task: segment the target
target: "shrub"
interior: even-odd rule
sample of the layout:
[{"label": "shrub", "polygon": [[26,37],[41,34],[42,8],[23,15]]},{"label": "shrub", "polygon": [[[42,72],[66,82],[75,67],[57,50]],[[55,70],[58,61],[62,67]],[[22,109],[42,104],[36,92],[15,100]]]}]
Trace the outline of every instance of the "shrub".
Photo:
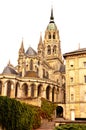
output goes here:
[{"label": "shrub", "polygon": [[7,97],[0,96],[0,123],[3,128],[6,128],[6,130],[32,130],[32,128],[36,128],[40,126],[41,120],[39,114],[40,113],[36,111],[39,109],[35,109],[37,108],[30,105],[25,104],[15,100],[16,99],[12,99]]},{"label": "shrub", "polygon": [[55,128],[54,130],[86,130],[86,124],[64,124],[66,125],[62,125]]},{"label": "shrub", "polygon": [[46,100],[47,99],[42,98],[41,101],[42,99],[42,103],[41,107],[42,111],[41,109],[43,115],[41,116],[44,118],[51,119],[52,117],[52,115],[54,111],[56,108],[56,107],[53,103]]}]

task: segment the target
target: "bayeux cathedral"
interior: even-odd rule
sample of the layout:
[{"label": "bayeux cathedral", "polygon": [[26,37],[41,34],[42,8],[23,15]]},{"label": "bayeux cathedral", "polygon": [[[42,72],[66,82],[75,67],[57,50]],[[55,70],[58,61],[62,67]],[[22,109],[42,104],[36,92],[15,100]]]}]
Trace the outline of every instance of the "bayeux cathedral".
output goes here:
[{"label": "bayeux cathedral", "polygon": [[[28,47],[27,51],[24,48],[24,44],[22,39],[22,41],[19,49],[18,56],[18,63],[15,67],[9,62],[0,75],[0,95],[3,96],[7,96],[11,98],[14,98],[18,100],[23,101],[29,104],[30,104],[41,107],[41,98],[45,98],[45,99],[54,103],[57,104],[56,113],[56,117],[60,116],[65,118],[69,120],[84,119],[86,118],[86,48],[82,49],[78,48],[78,49],[72,52],[69,52],[62,55],[61,50],[61,45],[60,40],[59,31],[55,22],[54,23],[53,9],[52,7],[51,11],[50,20],[45,30],[45,33],[44,38],[42,41],[42,36],[40,33],[39,43],[38,41],[37,53],[32,47]],[[64,61],[65,59],[65,63],[64,65]],[[59,112],[60,109],[60,114]]]}]

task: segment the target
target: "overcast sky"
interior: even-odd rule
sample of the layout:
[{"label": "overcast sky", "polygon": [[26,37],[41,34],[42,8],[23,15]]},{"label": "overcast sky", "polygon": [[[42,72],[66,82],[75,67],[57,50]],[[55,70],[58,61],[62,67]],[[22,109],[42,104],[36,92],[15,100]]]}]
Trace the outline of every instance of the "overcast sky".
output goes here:
[{"label": "overcast sky", "polygon": [[37,49],[38,41],[39,43],[40,32],[42,32],[42,36],[43,36],[50,19],[51,9],[51,5],[53,5],[54,20],[56,24],[59,31],[61,44],[62,52],[63,53],[71,51],[78,49],[79,42],[81,48],[86,48],[86,0],[0,0],[0,72],[2,72],[4,67],[5,67],[10,59],[12,65],[13,64],[15,66],[17,65],[18,55],[18,51],[20,47],[22,39],[23,38],[25,50],[27,50],[29,46],[30,46],[36,50]]}]

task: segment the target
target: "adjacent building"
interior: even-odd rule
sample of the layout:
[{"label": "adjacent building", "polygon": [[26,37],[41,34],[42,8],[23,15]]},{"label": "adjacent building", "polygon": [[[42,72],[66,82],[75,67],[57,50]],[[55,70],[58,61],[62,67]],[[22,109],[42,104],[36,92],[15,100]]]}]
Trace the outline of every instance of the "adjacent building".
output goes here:
[{"label": "adjacent building", "polygon": [[65,113],[66,119],[73,119],[86,118],[86,48],[82,49],[79,49],[75,51],[67,53],[64,54],[64,57],[66,61],[66,65],[65,67],[66,73],[65,71],[66,75],[65,74],[66,82],[66,104],[65,108],[66,106]]}]

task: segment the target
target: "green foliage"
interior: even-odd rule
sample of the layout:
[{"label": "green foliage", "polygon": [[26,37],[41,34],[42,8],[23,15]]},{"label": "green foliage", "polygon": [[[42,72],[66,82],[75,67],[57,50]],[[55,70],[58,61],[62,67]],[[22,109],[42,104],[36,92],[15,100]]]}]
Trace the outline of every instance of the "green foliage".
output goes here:
[{"label": "green foliage", "polygon": [[54,130],[86,130],[86,124],[64,124],[66,125],[62,125],[55,128]]},{"label": "green foliage", "polygon": [[32,130],[32,128],[37,128],[39,127],[41,122],[40,115],[39,116],[38,108],[34,107],[30,105],[28,105],[24,103],[19,103],[21,102],[14,100],[16,99],[11,99],[7,97],[4,97],[0,96],[0,123],[3,128],[6,128],[6,130]]},{"label": "green foliage", "polygon": [[41,117],[44,118],[51,119],[52,117],[53,112],[55,109],[56,108],[55,105],[50,102],[46,101],[48,100],[42,99],[42,104],[41,108],[30,105],[24,104],[26,103],[21,103],[21,102],[14,99],[13,99],[6,97],[0,96],[0,125],[4,128],[6,128],[6,130],[30,130],[35,129],[39,127],[41,123]]},{"label": "green foliage", "polygon": [[52,115],[53,113],[56,108],[56,106],[52,103],[48,101],[43,98],[41,99],[42,101],[41,109],[43,110],[41,110],[43,115],[41,116],[44,118],[51,119],[52,117]]}]

